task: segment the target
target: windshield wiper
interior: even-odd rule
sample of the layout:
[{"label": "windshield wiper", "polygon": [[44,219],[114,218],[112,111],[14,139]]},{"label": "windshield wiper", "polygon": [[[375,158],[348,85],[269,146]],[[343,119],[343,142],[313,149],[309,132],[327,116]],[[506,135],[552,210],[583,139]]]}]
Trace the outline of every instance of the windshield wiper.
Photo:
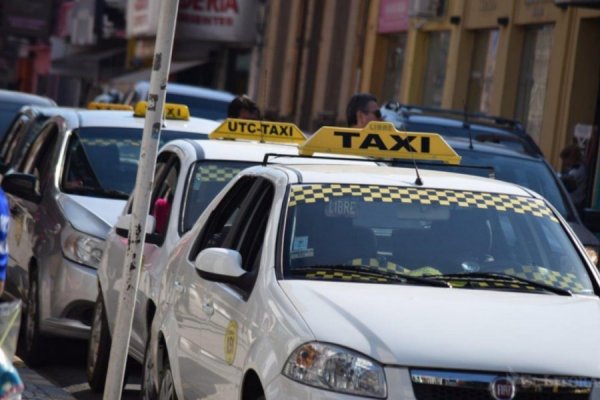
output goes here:
[{"label": "windshield wiper", "polygon": [[73,187],[64,188],[65,192],[68,193],[86,195],[98,195],[104,197],[116,198],[121,199],[129,199],[129,194],[118,190],[101,188],[102,187],[81,186],[77,186]]},{"label": "windshield wiper", "polygon": [[290,268],[290,271],[295,274],[301,274],[306,275],[307,272],[317,271],[346,272],[352,272],[367,275],[372,275],[376,277],[383,277],[394,282],[411,283],[415,283],[430,286],[451,288],[452,286],[449,282],[433,280],[427,278],[409,275],[409,274],[386,271],[376,269],[362,265],[354,265],[332,264],[330,265],[318,265],[300,268]]},{"label": "windshield wiper", "polygon": [[511,281],[532,286],[532,287],[563,296],[572,296],[572,294],[569,290],[561,288],[513,275],[504,273],[494,272],[484,273],[486,272],[472,272],[470,273],[462,273],[438,275],[434,275],[429,278],[434,279],[449,279],[456,278],[462,280],[492,280]]}]

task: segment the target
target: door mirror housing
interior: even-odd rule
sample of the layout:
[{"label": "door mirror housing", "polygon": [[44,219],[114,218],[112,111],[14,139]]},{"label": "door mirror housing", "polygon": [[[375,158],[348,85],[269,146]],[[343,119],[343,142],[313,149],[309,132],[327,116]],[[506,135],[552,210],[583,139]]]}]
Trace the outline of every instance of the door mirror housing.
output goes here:
[{"label": "door mirror housing", "polygon": [[38,190],[38,178],[31,174],[19,173],[9,173],[2,179],[2,187],[5,192],[37,204],[41,203],[41,196]]},{"label": "door mirror housing", "polygon": [[[156,221],[153,215],[146,215],[146,231],[145,242],[160,245],[164,240],[164,235],[158,235],[153,231],[155,231]],[[129,229],[132,218],[132,214],[127,214],[119,216],[115,225],[115,230],[117,234],[122,237],[128,237],[129,233]]]},{"label": "door mirror housing", "polygon": [[242,259],[241,255],[238,251],[224,248],[208,248],[201,251],[195,260],[194,265],[200,276],[206,280],[231,284],[241,289],[245,292],[249,292],[252,288],[253,282],[252,275],[242,268]]}]

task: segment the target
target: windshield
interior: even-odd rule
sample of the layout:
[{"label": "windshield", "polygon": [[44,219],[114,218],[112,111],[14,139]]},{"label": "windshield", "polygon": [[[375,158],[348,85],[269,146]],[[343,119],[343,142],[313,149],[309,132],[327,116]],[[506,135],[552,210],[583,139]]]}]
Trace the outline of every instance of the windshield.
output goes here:
[{"label": "windshield", "polygon": [[[581,257],[553,213],[542,200],[501,194],[448,190],[405,188],[381,186],[315,184],[311,185],[293,185],[290,190],[283,255],[284,278],[382,282],[387,280],[383,273],[406,274],[425,277],[445,274],[486,273],[505,274],[580,293],[592,293],[592,285]],[[374,277],[364,274],[366,268],[383,276]],[[495,288],[489,284],[480,288]]]},{"label": "windshield", "polygon": [[184,211],[182,215],[182,233],[190,230],[200,215],[212,200],[234,176],[242,170],[256,164],[254,163],[210,160],[208,161],[200,161],[193,164],[191,168],[190,180],[188,183],[184,201]]},{"label": "windshield", "polygon": [[183,104],[187,105],[192,116],[214,120],[224,120],[227,116],[227,110],[229,102],[224,100],[189,96],[174,94],[167,91],[166,102],[173,103]]},{"label": "windshield", "polygon": [[[93,128],[83,128],[76,131],[71,135],[67,149],[65,163],[61,179],[62,190],[67,193],[80,194],[84,195],[127,199],[134,187],[135,183],[143,130],[136,128],[104,127],[95,127]],[[159,147],[171,140],[182,138],[204,139],[208,137],[191,132],[184,132],[163,130],[160,136]]]}]

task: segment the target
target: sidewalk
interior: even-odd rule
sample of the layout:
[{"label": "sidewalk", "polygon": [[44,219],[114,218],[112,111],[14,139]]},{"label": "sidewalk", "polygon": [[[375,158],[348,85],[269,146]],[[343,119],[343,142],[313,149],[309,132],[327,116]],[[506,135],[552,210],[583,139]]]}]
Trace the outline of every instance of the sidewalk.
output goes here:
[{"label": "sidewalk", "polygon": [[22,400],[44,400],[48,399],[59,400],[72,400],[76,399],[72,395],[62,388],[52,383],[33,370],[27,367],[21,359],[15,356],[13,363],[17,369],[20,376],[25,385],[25,389],[22,396]]}]

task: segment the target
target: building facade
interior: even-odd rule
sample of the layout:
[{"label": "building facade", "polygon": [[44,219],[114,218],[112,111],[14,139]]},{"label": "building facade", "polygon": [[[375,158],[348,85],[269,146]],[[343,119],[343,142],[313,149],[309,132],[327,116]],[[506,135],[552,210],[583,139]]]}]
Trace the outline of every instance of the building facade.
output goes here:
[{"label": "building facade", "polygon": [[557,170],[561,169],[560,152],[569,143],[577,141],[584,151],[590,176],[589,204],[600,209],[599,149],[600,101],[600,1],[533,0],[273,0],[267,4],[267,25],[260,59],[262,63],[253,94],[270,117],[294,122],[310,132],[324,124],[345,124],[345,106],[352,93],[361,91],[374,93],[382,102],[394,100],[404,103],[480,112],[519,120],[539,145],[546,157]]}]

